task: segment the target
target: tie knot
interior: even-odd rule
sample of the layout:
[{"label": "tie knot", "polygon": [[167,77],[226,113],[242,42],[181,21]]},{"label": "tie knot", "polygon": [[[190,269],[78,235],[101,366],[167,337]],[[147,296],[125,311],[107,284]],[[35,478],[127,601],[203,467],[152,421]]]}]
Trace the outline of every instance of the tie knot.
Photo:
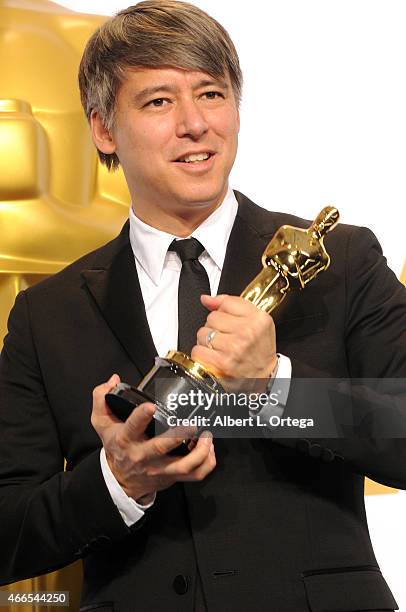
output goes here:
[{"label": "tie knot", "polygon": [[168,250],[176,252],[179,256],[182,262],[190,260],[197,260],[201,253],[205,250],[203,246],[197,239],[193,238],[187,238],[189,239],[178,240],[174,240],[170,245]]}]

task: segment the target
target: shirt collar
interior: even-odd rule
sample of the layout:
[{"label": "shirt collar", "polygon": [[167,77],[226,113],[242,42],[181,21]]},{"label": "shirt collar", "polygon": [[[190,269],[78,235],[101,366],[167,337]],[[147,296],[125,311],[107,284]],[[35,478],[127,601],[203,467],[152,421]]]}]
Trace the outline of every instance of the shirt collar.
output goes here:
[{"label": "shirt collar", "polygon": [[[140,265],[155,285],[159,283],[164,266],[169,246],[177,237],[148,225],[138,218],[130,206],[129,220],[130,224],[130,241],[134,256]],[[233,191],[229,188],[222,203],[191,235],[201,242],[208,254],[221,271],[222,270],[228,241],[237,212],[238,204]]]}]

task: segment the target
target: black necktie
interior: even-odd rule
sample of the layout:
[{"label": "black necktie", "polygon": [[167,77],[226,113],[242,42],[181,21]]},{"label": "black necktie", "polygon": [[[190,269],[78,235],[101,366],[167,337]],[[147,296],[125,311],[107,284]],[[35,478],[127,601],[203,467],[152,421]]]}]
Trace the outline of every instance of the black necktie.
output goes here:
[{"label": "black necktie", "polygon": [[207,310],[202,305],[200,301],[200,295],[205,294],[210,295],[210,286],[208,276],[205,269],[198,259],[204,248],[202,244],[194,238],[190,238],[182,240],[174,240],[170,245],[168,250],[175,251],[181,259],[182,265],[179,282],[178,297],[178,350],[190,355],[191,350],[197,341],[196,337],[198,329],[204,325],[208,314]]}]

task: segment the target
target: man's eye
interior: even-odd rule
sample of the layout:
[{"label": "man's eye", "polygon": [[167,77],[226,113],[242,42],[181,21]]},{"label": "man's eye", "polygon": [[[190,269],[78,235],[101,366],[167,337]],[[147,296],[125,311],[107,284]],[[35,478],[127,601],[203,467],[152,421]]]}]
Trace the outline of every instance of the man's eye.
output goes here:
[{"label": "man's eye", "polygon": [[219,97],[222,97],[222,93],[221,95],[220,92],[214,91],[210,91],[203,94],[209,99],[215,99]]},{"label": "man's eye", "polygon": [[163,98],[158,98],[151,101],[147,104],[147,106],[160,107],[164,106],[165,102],[168,102]]},{"label": "man's eye", "polygon": [[208,91],[210,92],[205,92],[203,95],[208,99],[212,100],[217,98],[224,97],[220,92],[214,91]]}]

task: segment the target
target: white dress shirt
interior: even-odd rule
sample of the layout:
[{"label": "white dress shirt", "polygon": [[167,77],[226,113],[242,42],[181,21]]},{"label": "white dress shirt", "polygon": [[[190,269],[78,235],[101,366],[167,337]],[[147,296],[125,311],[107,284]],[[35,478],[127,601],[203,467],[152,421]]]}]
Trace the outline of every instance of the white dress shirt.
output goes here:
[{"label": "white dress shirt", "polygon": [[[135,213],[131,206],[129,215],[130,225],[130,241],[133,252],[148,322],[158,355],[164,357],[168,351],[177,347],[178,327],[178,285],[182,265],[179,256],[173,251],[167,251],[170,245],[177,237],[147,225],[137,217],[135,203]],[[238,209],[238,204],[233,191],[229,188],[222,203],[192,234],[205,248],[199,259],[208,274],[212,296],[216,295],[224,262],[228,242]],[[121,515],[128,526],[136,522],[144,515],[144,511],[152,505],[142,506],[127,496],[111,472],[103,448],[100,455],[102,472],[111,496]],[[278,354],[277,378],[291,379],[291,363],[289,358]],[[287,391],[280,405],[286,405]]]},{"label": "white dress shirt", "polygon": [[[178,289],[180,273],[182,265],[179,256],[173,251],[168,251],[169,246],[177,237],[149,226],[136,217],[134,211],[130,208],[130,241],[133,250],[148,322],[156,349],[159,355],[164,357],[168,351],[177,347],[178,327]],[[230,188],[222,203],[192,234],[205,248],[199,259],[207,272],[210,284],[211,295],[216,295],[224,262],[227,245],[237,212],[238,204],[234,194]]]}]

